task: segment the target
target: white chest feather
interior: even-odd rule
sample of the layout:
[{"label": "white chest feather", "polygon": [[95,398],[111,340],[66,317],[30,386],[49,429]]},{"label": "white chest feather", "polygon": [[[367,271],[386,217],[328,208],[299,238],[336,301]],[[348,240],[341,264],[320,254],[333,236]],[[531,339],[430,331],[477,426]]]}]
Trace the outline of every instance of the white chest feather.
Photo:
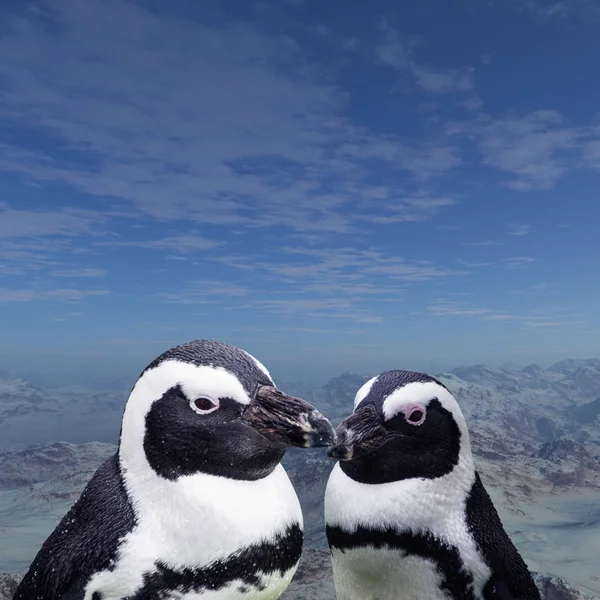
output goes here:
[{"label": "white chest feather", "polygon": [[[303,525],[302,514],[297,496],[283,467],[279,464],[270,476],[257,481],[237,481],[211,475],[199,474],[180,478],[176,482],[162,479],[149,469],[141,476],[129,471],[124,472],[125,484],[137,518],[137,525],[125,538],[119,549],[115,569],[96,574],[88,583],[84,600],[91,600],[94,591],[100,591],[103,600],[116,600],[132,595],[143,586],[143,574],[154,572],[157,561],[175,571],[206,568],[219,559],[224,560],[241,549],[263,542],[272,541],[292,524]],[[245,583],[239,580],[233,581],[216,591],[187,592],[161,596],[166,600],[208,600],[275,599],[287,586],[295,571],[295,567],[282,576],[278,572],[265,576],[262,582],[267,588],[255,594],[242,593]]]},{"label": "white chest feather", "polygon": [[[334,467],[327,486],[325,501],[325,520],[328,526],[338,527],[352,534],[359,527],[382,531],[388,528],[417,535],[430,533],[443,543],[456,548],[461,562],[473,577],[473,590],[482,590],[491,573],[481,558],[466,523],[465,503],[474,479],[473,463],[466,457],[462,457],[452,473],[437,479],[409,479],[397,482],[369,485],[356,482],[345,475],[338,464]],[[332,553],[335,583],[339,600],[415,600],[425,598],[433,600],[446,598],[439,588],[441,574],[432,561],[409,554],[397,549],[378,549],[368,547]]]}]

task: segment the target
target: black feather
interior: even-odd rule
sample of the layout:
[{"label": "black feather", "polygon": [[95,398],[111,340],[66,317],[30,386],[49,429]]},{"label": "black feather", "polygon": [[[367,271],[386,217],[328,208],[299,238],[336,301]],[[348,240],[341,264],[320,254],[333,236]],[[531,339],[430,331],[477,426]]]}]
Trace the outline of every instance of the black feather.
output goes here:
[{"label": "black feather", "polygon": [[524,561],[504,529],[502,523],[490,497],[484,487],[477,472],[476,477],[466,503],[467,525],[486,563],[492,571],[492,576],[484,592],[484,600],[540,600],[540,594]]},{"label": "black feather", "polygon": [[488,581],[483,590],[483,600],[516,600],[505,581],[495,574],[493,574]]},{"label": "black feather", "polygon": [[17,589],[13,600],[83,600],[85,586],[93,574],[111,568],[121,539],[135,526],[135,516],[124,489],[116,453],[99,467],[77,501],[44,543]]}]

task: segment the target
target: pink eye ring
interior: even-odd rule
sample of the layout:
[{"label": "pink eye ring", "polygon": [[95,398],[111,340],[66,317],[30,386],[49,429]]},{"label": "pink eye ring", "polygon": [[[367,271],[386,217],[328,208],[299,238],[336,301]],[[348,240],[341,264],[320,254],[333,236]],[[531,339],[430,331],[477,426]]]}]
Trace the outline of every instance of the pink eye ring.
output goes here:
[{"label": "pink eye ring", "polygon": [[190,406],[195,413],[200,414],[208,414],[215,411],[219,408],[219,404],[218,400],[213,399],[206,396],[201,396],[190,401]]},{"label": "pink eye ring", "polygon": [[426,416],[426,410],[419,406],[412,406],[403,410],[406,422],[411,425],[418,426],[422,424],[425,420]]}]

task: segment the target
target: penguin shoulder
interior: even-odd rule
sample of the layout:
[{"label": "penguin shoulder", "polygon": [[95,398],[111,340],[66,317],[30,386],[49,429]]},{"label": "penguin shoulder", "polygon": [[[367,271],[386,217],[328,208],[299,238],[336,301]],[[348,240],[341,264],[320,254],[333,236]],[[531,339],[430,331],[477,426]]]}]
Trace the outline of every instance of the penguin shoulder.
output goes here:
[{"label": "penguin shoulder", "polygon": [[120,542],[135,525],[135,516],[124,489],[116,453],[99,467],[76,502],[43,544],[18,588],[13,600],[61,600],[67,595],[74,600],[83,598],[86,581],[95,573],[108,568],[115,558]]},{"label": "penguin shoulder", "polygon": [[540,594],[530,574],[526,564],[505,530],[495,507],[477,472],[474,482],[466,501],[466,520],[467,526],[485,562],[493,573],[484,591],[484,599],[489,600],[510,600],[514,597],[525,600],[540,600]]}]

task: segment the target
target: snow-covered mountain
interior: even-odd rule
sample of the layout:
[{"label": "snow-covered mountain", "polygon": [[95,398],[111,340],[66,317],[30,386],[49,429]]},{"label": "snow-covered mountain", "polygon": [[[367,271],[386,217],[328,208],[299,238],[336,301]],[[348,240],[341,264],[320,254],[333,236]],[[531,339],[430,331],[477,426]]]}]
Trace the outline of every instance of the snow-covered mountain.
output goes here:
[{"label": "snow-covered mountain", "polygon": [[54,442],[46,444],[31,446],[21,451],[0,451],[0,490],[5,490],[23,487],[53,479],[69,476],[78,473],[87,473],[96,469],[100,462],[115,452],[115,445],[96,442],[91,442],[80,445],[76,445],[66,442]]},{"label": "snow-covered mountain", "polygon": [[[437,375],[456,395],[468,419],[477,466],[511,536],[533,570],[545,600],[600,598],[600,360],[579,361],[568,359],[545,369],[537,365],[518,368],[493,368],[481,364]],[[95,440],[116,441],[126,392],[87,392],[79,388],[45,391],[22,380],[0,380],[0,572],[17,573],[25,570],[44,539],[77,497],[97,467],[116,449],[111,443],[74,443]],[[288,451],[284,461],[300,497],[305,516],[306,546],[302,567],[284,598],[288,600],[335,600],[323,524],[323,496],[326,480],[334,463],[320,449]],[[336,423],[351,411],[355,391],[374,374],[344,373],[320,388],[312,388],[302,382],[281,384],[286,391],[309,399]],[[0,576],[0,600],[8,599],[16,577]]]},{"label": "snow-covered mountain", "polygon": [[[596,500],[600,489],[600,470],[597,465],[598,449],[595,445],[583,445],[570,441],[561,440],[540,446],[534,455],[527,457],[509,457],[499,454],[492,459],[477,457],[478,466],[511,535],[533,570],[546,599],[579,599],[600,597],[599,591],[589,587],[597,571],[598,541],[600,517]],[[63,441],[22,451],[2,453],[2,473],[14,474],[2,479],[0,495],[0,570],[15,573],[24,571],[42,542],[76,499],[97,467],[116,450],[115,445],[92,443],[77,446]],[[303,504],[306,527],[306,546],[302,569],[284,598],[288,600],[334,600],[330,566],[323,530],[323,495],[325,483],[333,463],[317,450],[298,451],[288,453],[285,463]],[[0,578],[0,600],[9,599],[18,576]],[[23,473],[18,488],[15,474]],[[3,584],[7,591],[2,595]]]}]

